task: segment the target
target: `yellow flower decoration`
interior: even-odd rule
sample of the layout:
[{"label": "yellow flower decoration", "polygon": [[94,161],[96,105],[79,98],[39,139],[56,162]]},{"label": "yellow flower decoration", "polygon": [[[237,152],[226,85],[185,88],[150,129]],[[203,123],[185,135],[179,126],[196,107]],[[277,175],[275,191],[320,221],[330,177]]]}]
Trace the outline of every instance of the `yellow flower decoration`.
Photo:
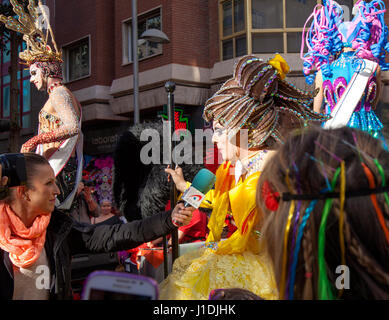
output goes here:
[{"label": "yellow flower decoration", "polygon": [[280,76],[281,80],[284,80],[286,76],[287,72],[288,74],[290,70],[289,66],[285,60],[280,54],[276,54],[274,58],[268,61],[268,65],[269,64],[275,68],[278,72],[279,76]]}]

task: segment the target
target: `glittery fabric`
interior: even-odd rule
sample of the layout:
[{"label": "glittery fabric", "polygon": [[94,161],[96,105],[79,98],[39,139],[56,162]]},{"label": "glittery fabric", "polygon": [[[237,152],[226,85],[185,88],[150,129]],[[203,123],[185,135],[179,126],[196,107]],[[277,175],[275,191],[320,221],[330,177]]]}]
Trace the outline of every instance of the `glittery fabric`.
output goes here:
[{"label": "glittery fabric", "polygon": [[[207,299],[211,290],[222,288],[242,288],[250,291],[266,299],[278,299],[278,292],[271,261],[263,242],[259,240],[255,228],[259,218],[255,202],[256,187],[260,173],[257,166],[258,160],[253,158],[249,165],[248,171],[245,179],[240,179],[236,184],[234,175],[230,174],[231,164],[227,163],[222,164],[216,173],[216,181],[215,188],[206,194],[206,201],[213,210],[208,225],[210,231],[204,247],[191,252],[186,253],[175,260],[172,272],[160,285],[160,299],[176,300]],[[237,229],[226,239],[221,239],[222,234],[228,212],[232,213]]]},{"label": "glittery fabric", "polygon": [[39,113],[39,134],[26,142],[22,147],[21,152],[33,152],[39,144],[43,144],[43,151],[45,152],[50,149],[58,149],[63,141],[70,137],[77,135],[81,131],[79,127],[79,121],[77,116],[72,98],[67,90],[63,87],[56,87],[50,95],[49,102],[53,107],[56,112],[56,115],[47,112],[43,110]]},{"label": "glittery fabric", "polygon": [[52,156],[58,150],[69,150],[61,158],[63,162],[56,167],[52,165],[57,177],[57,184],[60,190],[60,194],[57,198],[61,204],[71,193],[75,186],[77,178],[77,172],[78,166],[77,159],[73,153],[78,147],[66,146],[65,141],[70,138],[74,137],[79,141],[81,133],[80,122],[75,110],[75,105],[76,101],[64,86],[55,86],[50,94],[48,103],[55,112],[55,114],[50,113],[45,110],[41,110],[39,114],[39,134],[28,140],[22,147],[21,152],[32,152],[38,147],[37,152],[43,155],[50,161]]},{"label": "glittery fabric", "polygon": [[74,188],[75,186],[76,181],[77,165],[78,167],[77,158],[75,157],[71,157],[68,161],[65,166],[61,171],[56,178],[56,183],[59,189],[60,189],[60,193],[57,197],[61,204],[66,198],[67,198]]},{"label": "glittery fabric", "polygon": [[[355,56],[355,52],[351,51],[342,53],[337,60],[331,64],[332,77],[326,77],[323,73],[323,90],[326,114],[330,114],[332,110],[341,97],[353,75],[360,66],[360,60]],[[376,91],[377,85],[376,78],[376,74],[373,74],[369,80],[364,93],[349,121],[348,126],[362,130],[371,134],[376,137],[382,136],[381,131],[384,127],[372,109],[372,103],[376,97]]]},{"label": "glittery fabric", "polygon": [[160,285],[160,300],[207,300],[211,290],[223,288],[240,288],[248,290],[258,295],[267,300],[271,300],[278,299],[278,294],[275,283],[275,279],[272,271],[268,266],[272,264],[270,258],[266,252],[262,252],[258,255],[250,252],[244,252],[240,254],[220,255],[215,254],[213,249],[209,248],[201,248],[197,250],[186,254],[175,260],[173,271]]}]

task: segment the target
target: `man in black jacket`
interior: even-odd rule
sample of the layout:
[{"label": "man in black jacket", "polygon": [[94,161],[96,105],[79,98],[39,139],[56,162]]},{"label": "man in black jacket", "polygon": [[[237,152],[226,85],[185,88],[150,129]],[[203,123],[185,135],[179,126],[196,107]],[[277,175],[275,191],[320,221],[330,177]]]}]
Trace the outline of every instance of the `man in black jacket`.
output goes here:
[{"label": "man in black jacket", "polygon": [[[50,222],[47,229],[45,246],[44,246],[47,256],[50,276],[50,299],[72,299],[71,282],[71,255],[93,252],[111,252],[129,249],[136,247],[145,242],[151,241],[157,238],[170,233],[177,227],[172,221],[177,221],[185,225],[189,223],[191,218],[191,214],[194,208],[184,208],[184,204],[180,203],[171,211],[163,212],[142,220],[139,220],[124,224],[112,225],[102,225],[98,226],[79,223],[75,221],[66,215],[56,210],[52,213]],[[0,299],[12,299],[14,290],[13,269],[8,253],[0,249]]]}]

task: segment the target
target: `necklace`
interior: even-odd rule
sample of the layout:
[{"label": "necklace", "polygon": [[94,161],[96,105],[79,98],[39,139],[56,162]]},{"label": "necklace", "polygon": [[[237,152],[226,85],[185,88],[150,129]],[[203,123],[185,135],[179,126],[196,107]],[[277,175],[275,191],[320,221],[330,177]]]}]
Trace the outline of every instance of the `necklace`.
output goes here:
[{"label": "necklace", "polygon": [[51,94],[54,88],[64,85],[63,84],[62,82],[56,82],[52,84],[51,84],[48,89],[47,91],[49,95],[50,94]]},{"label": "necklace", "polygon": [[246,175],[247,177],[252,174],[260,170],[262,166],[262,161],[267,152],[267,150],[263,150],[259,152],[257,152],[259,153],[250,159],[250,160],[245,167],[246,171]]}]

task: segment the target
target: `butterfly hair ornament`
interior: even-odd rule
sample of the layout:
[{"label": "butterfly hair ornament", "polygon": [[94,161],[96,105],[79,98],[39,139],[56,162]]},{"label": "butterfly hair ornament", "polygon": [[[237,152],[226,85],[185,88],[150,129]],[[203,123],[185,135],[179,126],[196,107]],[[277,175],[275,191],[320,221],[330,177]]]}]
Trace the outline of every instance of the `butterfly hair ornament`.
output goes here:
[{"label": "butterfly hair ornament", "polygon": [[[9,29],[23,34],[23,39],[26,43],[26,49],[18,55],[23,62],[23,63],[29,66],[36,62],[44,62],[63,63],[62,54],[58,49],[49,20],[49,17],[45,6],[43,6],[41,0],[38,1],[38,5],[35,4],[35,0],[29,0],[26,12],[21,4],[16,0],[9,0],[17,17],[0,15],[0,20]],[[51,41],[53,48],[49,45]]]}]

